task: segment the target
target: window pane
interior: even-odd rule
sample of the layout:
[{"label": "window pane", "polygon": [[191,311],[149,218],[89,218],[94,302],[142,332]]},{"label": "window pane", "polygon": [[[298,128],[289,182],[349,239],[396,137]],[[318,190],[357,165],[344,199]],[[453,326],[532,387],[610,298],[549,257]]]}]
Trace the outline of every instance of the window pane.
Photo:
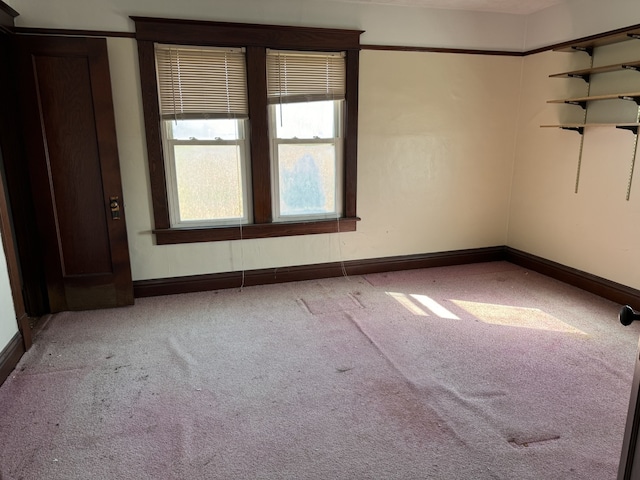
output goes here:
[{"label": "window pane", "polygon": [[281,216],[287,216],[317,214],[330,214],[336,212],[336,156],[334,144],[279,144],[278,149],[279,210]]},{"label": "window pane", "polygon": [[338,101],[321,101],[317,102],[297,103],[284,103],[272,105],[271,108],[275,109],[276,138],[332,138],[339,135],[336,134],[335,118],[335,113]]},{"label": "window pane", "polygon": [[226,140],[232,140],[244,138],[243,129],[243,121],[232,119],[209,119],[205,120],[167,120],[166,123],[168,128],[169,138],[183,140],[213,140],[217,139]]},{"label": "window pane", "polygon": [[175,166],[180,220],[185,221],[218,220],[234,218],[241,219],[245,216],[244,212],[242,192],[241,154],[240,149],[237,145],[174,145]]}]

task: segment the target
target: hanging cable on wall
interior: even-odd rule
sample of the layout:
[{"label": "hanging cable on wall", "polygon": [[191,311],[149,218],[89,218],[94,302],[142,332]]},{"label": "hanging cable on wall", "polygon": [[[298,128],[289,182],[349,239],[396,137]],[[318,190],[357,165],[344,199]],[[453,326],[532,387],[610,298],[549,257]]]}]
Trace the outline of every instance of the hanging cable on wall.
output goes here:
[{"label": "hanging cable on wall", "polygon": [[343,275],[346,279],[350,280],[350,279],[347,273],[343,255],[342,249],[340,225],[340,217],[339,212],[336,216],[337,226],[337,237],[338,245],[339,261],[341,266],[341,270]]}]

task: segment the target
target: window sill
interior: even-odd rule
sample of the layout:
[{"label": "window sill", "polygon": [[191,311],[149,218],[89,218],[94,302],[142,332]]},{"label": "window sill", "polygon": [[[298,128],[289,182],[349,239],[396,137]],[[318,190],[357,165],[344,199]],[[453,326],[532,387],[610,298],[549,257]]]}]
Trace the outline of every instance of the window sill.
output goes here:
[{"label": "window sill", "polygon": [[350,217],[337,220],[325,220],[302,222],[257,224],[244,225],[241,230],[239,226],[227,227],[210,227],[161,229],[153,230],[158,245],[189,243],[221,241],[264,238],[329,233],[349,232],[356,231],[356,225],[360,218],[356,217]]}]

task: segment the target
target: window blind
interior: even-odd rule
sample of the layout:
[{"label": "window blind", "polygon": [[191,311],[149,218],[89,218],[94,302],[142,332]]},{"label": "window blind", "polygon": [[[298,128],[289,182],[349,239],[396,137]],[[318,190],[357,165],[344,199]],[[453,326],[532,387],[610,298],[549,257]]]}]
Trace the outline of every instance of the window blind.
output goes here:
[{"label": "window blind", "polygon": [[345,57],[344,53],[308,52],[299,52],[268,50],[266,59],[267,65],[267,91],[269,103],[280,103],[344,99],[346,90]]},{"label": "window blind", "polygon": [[246,118],[248,114],[245,55],[243,49],[215,48],[193,48],[182,46],[156,45],[156,60],[161,118],[182,119],[225,118]]}]

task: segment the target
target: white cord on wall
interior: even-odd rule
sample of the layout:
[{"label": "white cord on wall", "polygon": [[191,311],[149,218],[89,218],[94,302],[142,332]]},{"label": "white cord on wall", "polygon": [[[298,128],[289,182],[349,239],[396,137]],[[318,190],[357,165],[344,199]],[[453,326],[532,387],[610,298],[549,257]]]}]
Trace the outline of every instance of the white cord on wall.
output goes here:
[{"label": "white cord on wall", "polygon": [[337,228],[338,232],[337,236],[339,256],[339,259],[343,276],[349,280],[349,277],[346,270],[345,263],[343,257],[341,242],[340,219],[339,214],[336,215],[337,224]]}]

